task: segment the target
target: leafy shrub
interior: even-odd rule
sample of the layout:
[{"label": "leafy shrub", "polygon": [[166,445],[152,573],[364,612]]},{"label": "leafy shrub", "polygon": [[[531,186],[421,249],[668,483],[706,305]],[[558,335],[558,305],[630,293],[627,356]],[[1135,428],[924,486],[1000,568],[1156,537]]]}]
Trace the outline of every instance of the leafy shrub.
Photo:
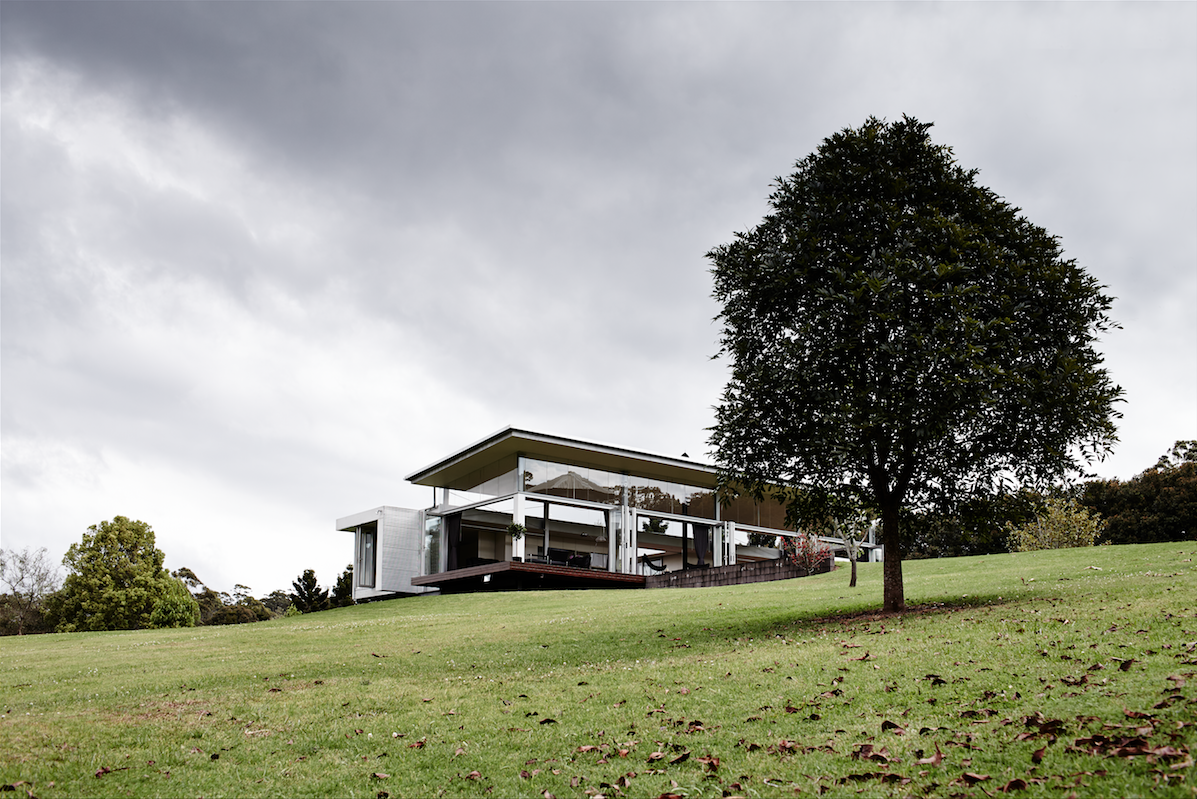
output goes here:
[{"label": "leafy shrub", "polygon": [[1095,546],[1104,526],[1104,520],[1074,500],[1054,498],[1046,501],[1043,514],[1021,526],[1007,525],[1010,552],[1021,552],[1052,549]]},{"label": "leafy shrub", "polygon": [[198,625],[200,620],[200,606],[180,579],[172,578],[167,583],[166,594],[156,602],[149,618],[149,626],[153,628],[167,628],[190,627]]}]

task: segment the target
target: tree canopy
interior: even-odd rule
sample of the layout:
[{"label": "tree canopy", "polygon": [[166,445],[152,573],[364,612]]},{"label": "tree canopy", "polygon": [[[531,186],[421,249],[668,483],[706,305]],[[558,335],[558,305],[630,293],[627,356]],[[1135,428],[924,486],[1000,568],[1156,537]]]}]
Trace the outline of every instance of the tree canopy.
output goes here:
[{"label": "tree canopy", "polygon": [[[59,632],[99,630],[138,629],[159,626],[189,626],[195,623],[197,609],[184,584],[163,568],[164,553],[155,547],[155,536],[151,526],[143,522],[117,515],[113,520],[92,525],[79,543],[71,545],[63,559],[69,573],[59,591],[47,599],[47,611],[55,621]],[[155,616],[155,610],[160,603],[165,603]]]},{"label": "tree canopy", "polygon": [[353,597],[353,564],[348,564],[345,569],[338,578],[333,588],[330,603],[331,607],[344,607],[354,605],[355,601]]},{"label": "tree canopy", "polygon": [[1109,522],[1102,540],[1113,544],[1148,543],[1166,541],[1197,540],[1197,441],[1178,441],[1156,464],[1128,481],[1110,480],[1091,481],[1085,485],[1079,500]]},{"label": "tree canopy", "polygon": [[901,509],[941,507],[1017,485],[1038,486],[1069,477],[1109,451],[1116,440],[1114,405],[1123,391],[1112,383],[1095,348],[1096,335],[1113,327],[1105,288],[1063,253],[1058,240],[976,181],[977,172],[957,166],[950,148],[932,143],[925,123],[908,117],[890,124],[875,118],[831,136],[775,185],[762,223],[709,252],[722,327],[719,354],[730,359],[731,375],[716,411],[711,441],[723,466],[723,481],[761,496],[779,485],[793,523],[826,517],[829,508],[850,500],[880,511],[884,549],[884,609],[903,610]]}]

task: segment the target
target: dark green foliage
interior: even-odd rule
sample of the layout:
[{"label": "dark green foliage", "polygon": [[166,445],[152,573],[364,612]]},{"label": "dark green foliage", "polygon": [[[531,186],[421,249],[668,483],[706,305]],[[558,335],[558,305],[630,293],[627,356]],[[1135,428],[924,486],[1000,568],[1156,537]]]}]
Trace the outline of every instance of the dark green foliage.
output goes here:
[{"label": "dark green foliage", "polygon": [[1110,329],[1110,300],[1096,280],[1063,255],[1058,239],[1034,225],[955,163],[950,148],[931,143],[927,124],[907,117],[892,124],[875,119],[832,136],[776,185],[762,224],[709,252],[722,325],[720,354],[731,359],[732,374],[717,411],[711,439],[725,468],[724,479],[761,496],[772,482],[789,487],[788,510],[792,524],[826,517],[828,508],[847,498],[880,511],[885,552],[884,607],[891,612],[903,609],[901,508],[951,508],[969,497],[998,493],[1010,483],[1041,487],[1079,471],[1083,464],[1108,452],[1116,438],[1113,405],[1123,392],[1110,379],[1094,346],[1097,334]]},{"label": "dark green foliage", "polygon": [[668,533],[668,522],[662,519],[651,518],[643,522],[641,532],[648,533],[664,534]]},{"label": "dark green foliage", "polygon": [[1197,540],[1197,441],[1178,441],[1169,454],[1161,457],[1157,464],[1128,481],[1092,481],[1086,484],[1080,497],[1082,504],[1101,515],[1108,522],[1101,540],[1113,544]]},{"label": "dark green foliage", "polygon": [[320,589],[313,569],[306,569],[298,579],[293,582],[293,592],[291,596],[292,604],[302,613],[309,613],[328,609],[330,604],[328,589]]},{"label": "dark green foliage", "polygon": [[268,620],[273,617],[269,610],[258,600],[251,597],[249,600],[232,604],[222,604],[205,623],[211,625],[242,624]]},{"label": "dark green foliage", "polygon": [[[63,560],[69,572],[61,590],[46,599],[47,612],[60,632],[96,630],[140,629],[154,626],[152,615],[159,602],[177,600],[176,580],[163,567],[164,553],[156,548],[154,532],[147,523],[118,516],[111,520],[91,526],[80,543],[71,545]],[[158,617],[183,624],[189,615],[181,607],[165,608]]]},{"label": "dark green foliage", "polygon": [[53,627],[49,620],[46,616],[42,604],[28,606],[17,596],[13,594],[0,594],[0,636],[47,633],[53,631]]},{"label": "dark green foliage", "polygon": [[291,597],[287,592],[280,590],[275,590],[261,599],[262,603],[273,615],[278,616],[284,614],[291,605]]},{"label": "dark green foliage", "polygon": [[333,589],[331,603],[331,607],[341,607],[350,606],[355,604],[353,597],[353,565],[349,564],[338,578]]},{"label": "dark green foliage", "polygon": [[916,558],[956,557],[999,553],[1008,551],[1007,523],[1018,527],[1034,519],[1043,507],[1043,497],[1036,492],[1022,491],[1016,493],[974,497],[962,502],[951,513],[932,509],[903,513],[902,523],[907,544],[907,557]]},{"label": "dark green foliage", "polygon": [[185,582],[193,589],[197,589],[193,595],[198,605],[200,616],[199,623],[203,625],[218,625],[237,624],[268,620],[285,611],[289,598],[278,613],[272,612],[264,602],[253,597],[248,586],[236,584],[232,595],[222,592],[218,593],[205,585],[190,569],[184,568],[173,572],[174,576]]}]

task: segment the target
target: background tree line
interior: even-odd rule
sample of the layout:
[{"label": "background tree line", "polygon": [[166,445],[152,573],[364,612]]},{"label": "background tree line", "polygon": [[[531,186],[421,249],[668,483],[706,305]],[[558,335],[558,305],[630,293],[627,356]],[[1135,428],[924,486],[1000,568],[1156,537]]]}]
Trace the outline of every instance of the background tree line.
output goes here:
[{"label": "background tree line", "polygon": [[[957,504],[953,511],[909,509],[902,516],[906,556],[913,559],[980,555],[1016,551],[1029,544],[1019,536],[1031,527],[1067,528],[1032,549],[1082,545],[1074,542],[1125,544],[1197,540],[1197,441],[1178,441],[1156,464],[1128,480],[1093,480],[1069,487],[1058,486],[1046,493],[1028,490],[970,498]],[[845,522],[865,518],[863,529],[856,534],[857,541],[868,536],[869,519],[877,518],[874,509],[854,507],[830,513],[821,523],[806,523],[801,530],[819,536],[843,537]],[[748,533],[748,544],[776,548],[778,537],[763,533]]]},{"label": "background tree line", "polygon": [[1050,501],[1065,503],[1099,518],[1104,525],[1097,543],[1126,544],[1197,540],[1197,441],[1179,441],[1152,466],[1128,480],[1092,480],[1069,487],[1058,487],[1047,494],[1029,491],[978,499],[964,503],[955,514],[910,510],[903,521],[908,532],[907,553],[910,558],[948,557],[987,554],[1011,551],[1010,528],[1018,528],[1047,515]]},{"label": "background tree line", "polygon": [[277,590],[256,599],[248,586],[237,584],[232,593],[214,591],[186,566],[171,573],[162,566],[166,555],[155,546],[155,534],[147,523],[119,516],[90,527],[79,543],[71,545],[61,562],[67,569],[65,580],[45,549],[16,551],[0,549],[0,635],[61,632],[179,627],[246,623],[355,604],[352,595],[352,565],[347,566],[330,591],[319,587],[314,570],[308,569],[292,583],[292,592]]}]

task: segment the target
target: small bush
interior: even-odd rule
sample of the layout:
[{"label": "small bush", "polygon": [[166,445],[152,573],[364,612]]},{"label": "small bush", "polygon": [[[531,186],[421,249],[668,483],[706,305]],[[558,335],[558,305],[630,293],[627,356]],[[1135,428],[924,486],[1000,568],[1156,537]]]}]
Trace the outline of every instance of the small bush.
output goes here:
[{"label": "small bush", "polygon": [[1010,552],[1020,552],[1077,547],[1088,547],[1096,544],[1105,524],[1101,518],[1074,500],[1048,499],[1043,512],[1038,518],[1018,527],[1007,525]]},{"label": "small bush", "polygon": [[810,573],[816,573],[831,558],[832,554],[831,548],[825,543],[810,535],[800,534],[792,537],[784,536],[780,537],[782,557],[794,565],[805,569]]}]

